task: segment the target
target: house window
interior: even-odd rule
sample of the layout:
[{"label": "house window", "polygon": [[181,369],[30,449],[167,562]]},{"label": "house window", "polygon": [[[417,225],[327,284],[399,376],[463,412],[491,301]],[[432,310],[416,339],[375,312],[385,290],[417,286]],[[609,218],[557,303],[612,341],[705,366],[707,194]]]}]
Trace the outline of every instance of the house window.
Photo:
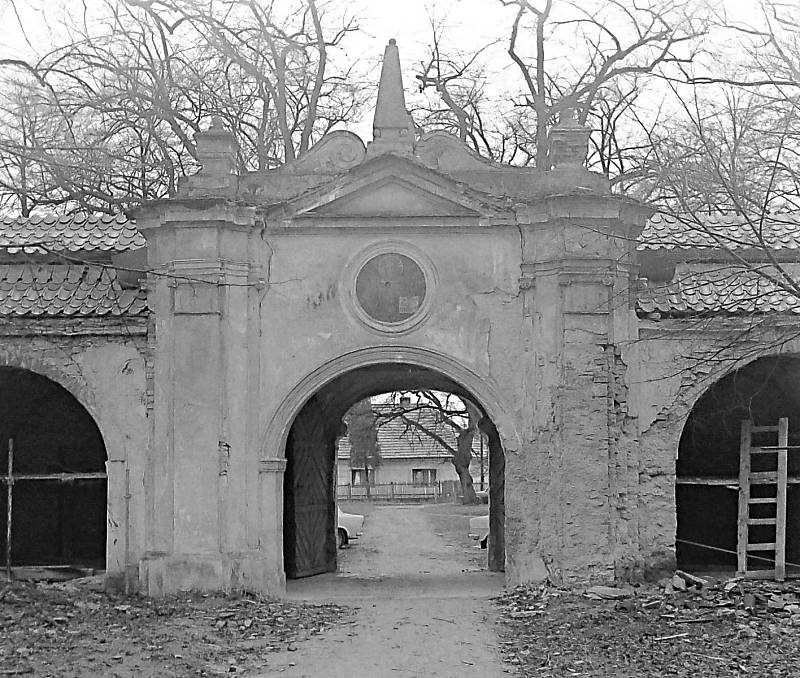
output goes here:
[{"label": "house window", "polygon": [[436,483],[436,469],[412,469],[412,481],[414,484],[425,485]]},{"label": "house window", "polygon": [[373,486],[375,482],[374,469],[351,469],[351,484],[354,486],[364,486],[368,483]]}]

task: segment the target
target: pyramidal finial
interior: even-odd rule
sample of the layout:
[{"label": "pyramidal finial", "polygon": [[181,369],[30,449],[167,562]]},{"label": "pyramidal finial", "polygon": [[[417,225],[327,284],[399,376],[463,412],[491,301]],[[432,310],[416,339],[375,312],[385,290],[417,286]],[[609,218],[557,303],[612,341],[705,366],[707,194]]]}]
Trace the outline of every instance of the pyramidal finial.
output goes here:
[{"label": "pyramidal finial", "polygon": [[385,49],[373,123],[373,140],[368,147],[367,154],[373,156],[385,153],[408,154],[413,153],[414,139],[414,126],[410,115],[406,109],[398,48],[395,39],[391,39]]}]

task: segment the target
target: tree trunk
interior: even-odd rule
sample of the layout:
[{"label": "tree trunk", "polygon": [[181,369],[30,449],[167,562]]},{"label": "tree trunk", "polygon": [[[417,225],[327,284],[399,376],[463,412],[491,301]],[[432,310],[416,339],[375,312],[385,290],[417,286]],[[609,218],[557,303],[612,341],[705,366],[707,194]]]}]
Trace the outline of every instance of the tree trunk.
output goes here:
[{"label": "tree trunk", "polygon": [[462,504],[478,504],[479,502],[475,492],[471,475],[468,467],[465,468],[456,464],[455,459],[453,461],[455,469],[460,481],[462,492]]},{"label": "tree trunk", "polygon": [[457,451],[452,458],[452,462],[459,478],[462,490],[462,504],[479,504],[474,488],[470,470],[470,465],[472,458],[472,444],[477,431],[478,418],[467,403],[469,415],[469,424],[467,428],[460,431],[457,438]]}]

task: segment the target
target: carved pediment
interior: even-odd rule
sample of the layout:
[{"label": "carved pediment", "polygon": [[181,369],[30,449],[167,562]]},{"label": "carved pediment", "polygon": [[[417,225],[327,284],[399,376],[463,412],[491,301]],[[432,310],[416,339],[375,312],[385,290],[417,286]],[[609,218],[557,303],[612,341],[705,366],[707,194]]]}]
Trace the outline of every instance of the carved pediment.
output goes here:
[{"label": "carved pediment", "polygon": [[477,220],[497,214],[498,209],[489,196],[480,193],[446,176],[422,166],[417,162],[391,155],[384,155],[354,168],[348,173],[270,209],[267,216],[268,220],[275,220],[285,224],[292,221],[308,223],[314,220],[339,223],[347,219],[361,224],[373,218],[382,219],[389,217],[424,220],[430,217],[439,223],[453,219]]},{"label": "carved pediment", "polygon": [[385,217],[389,216],[404,217],[438,217],[479,216],[478,212],[473,208],[446,196],[438,195],[423,188],[396,178],[388,178],[379,182],[366,185],[344,195],[318,205],[296,216],[353,217]]}]

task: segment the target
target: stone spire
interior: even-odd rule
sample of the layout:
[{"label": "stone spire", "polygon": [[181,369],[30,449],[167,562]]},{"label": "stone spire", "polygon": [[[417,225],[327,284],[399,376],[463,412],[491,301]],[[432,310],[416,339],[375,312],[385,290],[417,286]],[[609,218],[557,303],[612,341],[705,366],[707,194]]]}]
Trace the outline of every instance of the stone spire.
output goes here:
[{"label": "stone spire", "polygon": [[395,39],[391,39],[385,49],[373,125],[373,140],[368,146],[367,155],[372,157],[386,153],[392,153],[400,155],[409,155],[413,152],[414,142],[414,128],[412,118],[406,109],[398,49]]}]

